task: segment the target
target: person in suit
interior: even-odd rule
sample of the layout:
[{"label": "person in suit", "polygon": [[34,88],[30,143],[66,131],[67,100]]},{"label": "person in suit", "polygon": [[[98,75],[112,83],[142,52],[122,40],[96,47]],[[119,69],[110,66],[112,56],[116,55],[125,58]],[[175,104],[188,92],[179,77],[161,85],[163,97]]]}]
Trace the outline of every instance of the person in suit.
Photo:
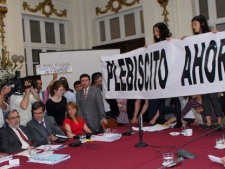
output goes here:
[{"label": "person in suit", "polygon": [[92,77],[92,81],[94,81],[93,84],[93,86],[95,86],[99,88],[102,94],[102,97],[105,109],[106,115],[107,117],[112,118],[116,120],[116,117],[118,117],[120,113],[117,101],[116,99],[107,99],[103,96],[102,89],[102,73],[100,72],[95,72],[97,73],[93,73]]},{"label": "person in suit", "polygon": [[77,92],[76,97],[77,104],[78,106],[78,113],[81,118],[83,118],[85,122],[92,132],[99,131],[101,131],[101,128],[102,124],[106,124],[107,126],[107,121],[104,108],[102,97],[100,90],[98,88],[90,86],[90,76],[87,74],[82,74],[80,77],[80,79],[83,89]]},{"label": "person in suit", "polygon": [[20,118],[19,114],[17,110],[12,110],[7,112],[6,113],[5,117],[8,125],[4,129],[0,130],[0,143],[1,151],[6,152],[4,153],[10,154],[19,151],[23,149],[28,149],[34,146],[34,147],[38,146],[38,142],[30,134],[28,130],[25,126],[20,125]]},{"label": "person in suit", "polygon": [[64,139],[61,139],[55,136],[54,134],[65,136],[65,134],[62,130],[56,123],[53,117],[51,116],[44,116],[45,112],[45,107],[44,103],[40,102],[36,102],[32,104],[32,107],[33,119],[31,120],[27,123],[27,127],[32,134],[34,138],[38,141],[40,145],[44,145],[49,144],[55,141],[64,141]]}]

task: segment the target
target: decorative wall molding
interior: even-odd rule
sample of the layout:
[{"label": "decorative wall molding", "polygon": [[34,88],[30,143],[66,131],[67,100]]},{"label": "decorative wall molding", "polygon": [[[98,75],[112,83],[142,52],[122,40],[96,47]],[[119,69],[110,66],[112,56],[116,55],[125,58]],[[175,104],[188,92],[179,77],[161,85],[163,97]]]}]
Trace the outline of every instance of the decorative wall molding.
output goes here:
[{"label": "decorative wall molding", "polygon": [[163,9],[163,14],[162,14],[164,17],[164,23],[168,26],[169,26],[168,23],[169,20],[167,16],[169,13],[166,8],[168,4],[168,1],[170,0],[157,0],[159,4],[160,4]]},{"label": "decorative wall molding", "polygon": [[96,14],[96,15],[100,14],[104,14],[108,12],[110,9],[113,12],[117,13],[118,11],[119,13],[120,8],[121,10],[124,5],[127,6],[132,6],[136,3],[139,3],[140,0],[134,0],[131,2],[127,2],[127,0],[109,0],[108,3],[109,4],[105,6],[105,10],[101,10],[101,8],[97,7],[95,8]]},{"label": "decorative wall molding", "polygon": [[62,10],[60,10],[60,14],[57,10],[58,9],[55,9],[53,4],[52,1],[53,0],[44,0],[44,1],[38,4],[35,8],[31,8],[30,5],[29,6],[27,2],[23,2],[23,6],[24,10],[27,10],[31,12],[35,13],[39,11],[42,11],[42,15],[43,14],[47,17],[48,17],[54,14],[59,17],[66,17],[67,15],[67,11],[66,9]]},{"label": "decorative wall molding", "polygon": [[1,39],[2,45],[3,46],[5,42],[5,32],[4,28],[5,26],[4,19],[6,15],[6,14],[8,11],[7,7],[5,6],[6,2],[6,0],[1,0],[0,3],[0,29],[1,37],[0,35]]},{"label": "decorative wall molding", "polygon": [[0,4],[6,4],[6,1],[8,0],[0,0]]}]

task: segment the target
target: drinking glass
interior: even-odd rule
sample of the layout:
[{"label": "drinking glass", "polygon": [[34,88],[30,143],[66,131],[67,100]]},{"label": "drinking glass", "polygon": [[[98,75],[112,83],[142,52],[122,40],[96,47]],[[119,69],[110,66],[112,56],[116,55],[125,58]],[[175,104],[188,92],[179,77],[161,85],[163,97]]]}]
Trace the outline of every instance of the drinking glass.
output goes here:
[{"label": "drinking glass", "polygon": [[164,161],[163,164],[165,165],[170,163],[173,162],[173,153],[164,153],[163,156]]},{"label": "drinking glass", "polygon": [[49,145],[44,145],[44,152],[47,156],[48,155],[52,153],[51,150],[51,146]]},{"label": "drinking glass", "polygon": [[79,141],[81,141],[81,143],[85,143],[86,141],[86,135],[84,134],[80,135],[79,136]]}]

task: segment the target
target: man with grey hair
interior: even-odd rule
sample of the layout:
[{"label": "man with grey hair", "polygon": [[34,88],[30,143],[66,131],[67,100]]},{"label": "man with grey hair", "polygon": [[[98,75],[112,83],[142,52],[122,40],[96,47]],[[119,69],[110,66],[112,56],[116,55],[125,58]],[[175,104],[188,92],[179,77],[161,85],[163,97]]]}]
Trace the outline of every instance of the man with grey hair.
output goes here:
[{"label": "man with grey hair", "polygon": [[23,149],[28,149],[34,146],[34,147],[39,146],[37,141],[34,140],[30,134],[28,130],[25,126],[20,125],[20,117],[18,112],[15,109],[7,112],[6,113],[5,117],[8,125],[4,129],[0,130],[0,143],[1,151],[2,151],[8,154],[19,151]]}]

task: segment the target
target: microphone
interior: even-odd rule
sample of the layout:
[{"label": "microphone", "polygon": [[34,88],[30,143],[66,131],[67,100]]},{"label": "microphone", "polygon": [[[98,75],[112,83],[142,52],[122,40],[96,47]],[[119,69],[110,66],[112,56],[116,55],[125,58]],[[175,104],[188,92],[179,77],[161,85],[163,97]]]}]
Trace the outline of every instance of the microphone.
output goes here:
[{"label": "microphone", "polygon": [[167,164],[162,166],[159,168],[157,169],[161,169],[171,167],[178,164],[179,163],[183,162],[184,160],[184,158],[183,157],[179,157],[176,161],[174,160],[171,162]]},{"label": "microphone", "polygon": [[143,134],[142,125],[143,125],[142,122],[142,115],[141,115],[138,120],[139,130],[139,143],[135,144],[135,147],[145,147],[149,145],[145,143],[144,143],[142,139]]},{"label": "microphone", "polygon": [[223,124],[219,124],[217,127],[197,137],[196,137],[193,139],[185,143],[181,146],[179,151],[177,152],[177,156],[180,157],[182,157],[190,159],[195,159],[196,157],[194,154],[184,149],[182,149],[183,147],[184,146],[197,140],[205,136],[214,132],[215,131],[219,131],[223,129],[224,127],[224,125]]}]

